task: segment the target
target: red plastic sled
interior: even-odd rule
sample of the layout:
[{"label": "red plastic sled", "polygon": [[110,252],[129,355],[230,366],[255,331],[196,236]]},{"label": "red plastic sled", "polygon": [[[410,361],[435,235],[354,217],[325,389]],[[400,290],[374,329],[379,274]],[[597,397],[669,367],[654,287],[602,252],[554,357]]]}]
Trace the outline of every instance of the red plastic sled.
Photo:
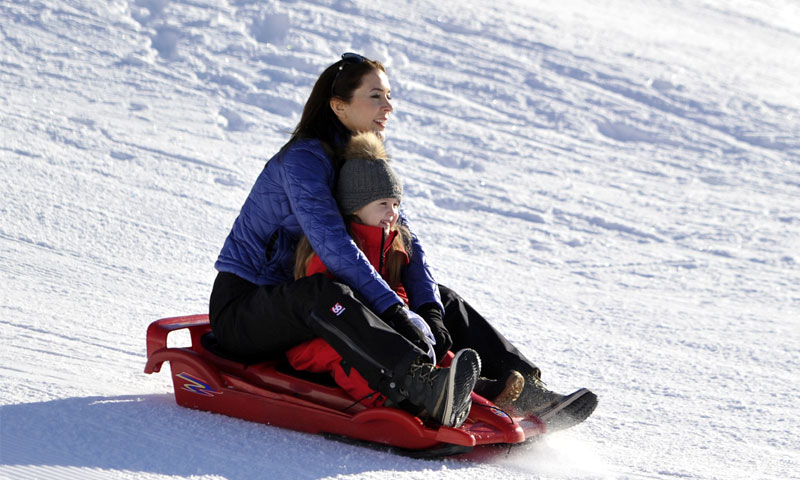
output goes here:
[{"label": "red plastic sled", "polygon": [[[467,421],[458,428],[428,425],[416,416],[395,408],[367,408],[357,403],[333,383],[321,381],[290,369],[285,361],[273,360],[251,364],[224,358],[205,346],[203,340],[211,331],[207,315],[192,315],[158,320],[149,325],[147,332],[147,361],[144,373],[159,372],[163,363],[169,360],[176,400],[179,405],[289,429],[390,446],[414,456],[439,456],[467,452],[476,446],[520,443],[546,433],[546,425],[536,417],[513,418],[487,400],[473,393],[473,405]],[[191,337],[191,347],[167,348],[167,338],[170,332],[187,328]]]}]

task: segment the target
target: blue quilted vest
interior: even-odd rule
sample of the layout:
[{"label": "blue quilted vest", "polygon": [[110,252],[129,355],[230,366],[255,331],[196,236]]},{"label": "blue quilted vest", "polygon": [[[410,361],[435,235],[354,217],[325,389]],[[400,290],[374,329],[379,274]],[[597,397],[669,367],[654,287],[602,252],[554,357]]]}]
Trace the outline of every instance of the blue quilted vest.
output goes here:
[{"label": "blue quilted vest", "polygon": [[[253,186],[225,242],[215,265],[218,271],[232,273],[258,285],[274,285],[292,281],[296,244],[304,232],[314,250],[337,278],[362,294],[376,313],[382,312],[394,304],[403,303],[370,264],[348,235],[333,194],[336,174],[332,163],[318,140],[298,140],[270,159]],[[404,281],[412,310],[429,301],[441,304],[436,284],[426,263],[424,251],[417,238],[413,235],[411,262]],[[400,219],[407,224],[405,216]]]}]

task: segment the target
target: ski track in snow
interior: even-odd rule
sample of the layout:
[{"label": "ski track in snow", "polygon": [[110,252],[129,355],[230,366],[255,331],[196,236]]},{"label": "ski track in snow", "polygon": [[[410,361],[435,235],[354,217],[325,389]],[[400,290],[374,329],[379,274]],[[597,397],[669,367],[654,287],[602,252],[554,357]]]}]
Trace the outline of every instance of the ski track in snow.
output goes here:
[{"label": "ski track in snow", "polygon": [[[0,190],[0,342],[0,478],[242,479],[261,478],[455,478],[787,479],[799,475],[800,269],[800,55],[800,7],[788,0],[757,2],[631,2],[577,0],[534,6],[519,0],[491,7],[473,0],[454,2],[187,0],[37,0],[0,3]],[[258,171],[289,136],[316,75],[346,50],[383,60],[389,69],[395,108],[386,145],[406,183],[406,208],[423,240],[438,279],[460,292],[542,367],[547,385],[561,391],[586,385],[598,393],[601,405],[591,419],[574,429],[484,460],[422,461],[179,407],[174,402],[168,373],[145,376],[145,328],[157,318],[205,311],[219,249]]]}]

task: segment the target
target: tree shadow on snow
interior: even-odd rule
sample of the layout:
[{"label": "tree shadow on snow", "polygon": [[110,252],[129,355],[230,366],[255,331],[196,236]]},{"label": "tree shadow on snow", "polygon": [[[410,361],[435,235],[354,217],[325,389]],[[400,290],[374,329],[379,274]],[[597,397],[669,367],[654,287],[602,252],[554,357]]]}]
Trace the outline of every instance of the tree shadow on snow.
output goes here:
[{"label": "tree shadow on snow", "polygon": [[[200,475],[216,475],[232,480],[255,478],[317,478],[321,476],[355,474],[378,470],[419,471],[436,467],[429,461],[411,459],[386,452],[331,441],[320,436],[301,433],[179,407],[171,394],[158,395],[70,398],[44,402],[0,406],[0,464],[18,466],[82,467],[183,476]],[[464,463],[448,461],[448,469],[467,467]]]}]

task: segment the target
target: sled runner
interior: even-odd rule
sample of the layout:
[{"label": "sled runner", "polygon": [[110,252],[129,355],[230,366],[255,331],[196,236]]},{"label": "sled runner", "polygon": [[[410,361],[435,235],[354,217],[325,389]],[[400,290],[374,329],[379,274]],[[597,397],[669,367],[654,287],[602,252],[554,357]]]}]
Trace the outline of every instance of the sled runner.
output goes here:
[{"label": "sled runner", "polygon": [[[356,402],[325,375],[293,370],[283,358],[254,362],[250,359],[235,359],[221,352],[215,340],[206,314],[160,319],[150,324],[147,331],[147,361],[144,373],[159,372],[163,363],[169,361],[176,401],[179,405],[289,429],[393,447],[409,455],[420,457],[444,456],[467,452],[476,446],[489,445],[517,444],[546,433],[546,425],[536,416],[513,418],[487,400],[474,393],[472,409],[466,422],[457,428],[426,424],[420,418],[398,409],[385,407],[367,408]],[[188,330],[192,341],[189,347],[173,348],[166,346],[169,333],[182,329]]]}]

